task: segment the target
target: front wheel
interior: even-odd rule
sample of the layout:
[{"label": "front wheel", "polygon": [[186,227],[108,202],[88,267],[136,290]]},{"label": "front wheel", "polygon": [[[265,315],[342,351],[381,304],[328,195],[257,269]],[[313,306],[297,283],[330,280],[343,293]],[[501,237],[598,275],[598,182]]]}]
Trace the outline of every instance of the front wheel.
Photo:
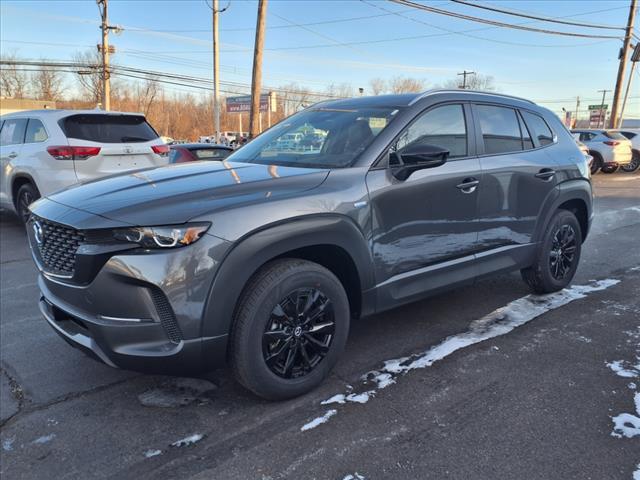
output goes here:
[{"label": "front wheel", "polygon": [[580,258],[582,242],[582,236],[581,229],[576,217],[572,212],[565,210],[559,210],[553,216],[537,249],[535,262],[531,267],[521,270],[522,278],[534,293],[541,294],[558,291],[566,287],[574,277]]},{"label": "front wheel", "polygon": [[342,284],[334,274],[319,264],[299,259],[281,259],[269,263],[260,269],[247,284],[241,298],[231,335],[229,360],[236,379],[245,387],[259,396],[271,400],[287,399],[306,393],[321,383],[328,375],[345,347],[349,328],[350,312],[348,299]]},{"label": "front wheel", "polygon": [[633,157],[631,163],[622,166],[619,168],[625,172],[631,173],[637,170],[640,166],[640,151],[634,151],[633,153]]}]

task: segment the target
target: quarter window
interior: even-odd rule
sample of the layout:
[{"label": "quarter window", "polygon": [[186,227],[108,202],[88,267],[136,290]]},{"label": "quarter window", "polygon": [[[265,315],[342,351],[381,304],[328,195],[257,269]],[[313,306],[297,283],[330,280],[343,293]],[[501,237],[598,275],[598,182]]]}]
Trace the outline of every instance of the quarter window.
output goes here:
[{"label": "quarter window", "polygon": [[475,105],[476,111],[477,109],[486,154],[497,154],[509,152],[520,151],[523,149],[521,134],[518,120],[515,110],[510,108],[487,105]]},{"label": "quarter window", "polygon": [[26,131],[25,138],[25,143],[33,143],[42,142],[47,140],[48,136],[44,127],[41,121],[36,119],[29,119]]},{"label": "quarter window", "polygon": [[467,133],[463,108],[461,104],[454,104],[434,108],[421,115],[415,122],[404,131],[396,143],[394,150],[400,153],[409,146],[422,145],[431,145],[446,148],[449,152],[449,158],[463,157],[467,155]]},{"label": "quarter window", "polygon": [[530,134],[520,115],[518,115],[519,125],[520,123],[520,128],[522,136],[523,148],[526,150],[533,149],[534,147]]},{"label": "quarter window", "polygon": [[522,114],[527,125],[533,136],[537,138],[539,146],[544,146],[553,143],[553,133],[543,118],[538,115],[525,111],[521,111]]},{"label": "quarter window", "polygon": [[0,133],[0,146],[17,145],[23,143],[27,119],[10,119],[5,121],[5,122]]}]

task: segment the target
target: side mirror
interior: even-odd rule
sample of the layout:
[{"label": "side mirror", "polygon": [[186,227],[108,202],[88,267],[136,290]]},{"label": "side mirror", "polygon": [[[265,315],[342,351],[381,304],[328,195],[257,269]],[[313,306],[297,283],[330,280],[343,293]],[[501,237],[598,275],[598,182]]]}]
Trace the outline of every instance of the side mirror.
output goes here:
[{"label": "side mirror", "polygon": [[427,144],[420,145],[411,145],[399,152],[391,152],[394,163],[391,168],[394,176],[399,180],[405,181],[413,172],[418,170],[437,167],[445,164],[450,153],[448,149],[439,146]]}]

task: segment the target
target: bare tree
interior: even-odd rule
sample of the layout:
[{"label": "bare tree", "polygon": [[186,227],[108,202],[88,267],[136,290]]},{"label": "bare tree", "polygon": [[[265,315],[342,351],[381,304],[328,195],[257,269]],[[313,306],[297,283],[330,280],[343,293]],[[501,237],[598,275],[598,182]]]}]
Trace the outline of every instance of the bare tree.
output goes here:
[{"label": "bare tree", "polygon": [[102,82],[101,64],[102,60],[101,56],[97,50],[88,50],[88,51],[76,53],[73,57],[74,62],[80,65],[76,68],[77,78],[82,88],[89,97],[91,102],[98,105],[102,100],[102,91],[103,87]]},{"label": "bare tree", "polygon": [[383,93],[387,90],[387,82],[383,79],[378,77],[370,80],[369,83],[370,88],[373,95],[379,95]]},{"label": "bare tree", "polygon": [[[494,77],[487,75],[477,74],[469,75],[466,81],[466,85],[467,89],[483,91],[495,91],[496,89]],[[462,87],[460,79],[447,80],[443,85],[444,88],[449,88],[453,89]]]},{"label": "bare tree", "polygon": [[425,89],[425,81],[420,79],[405,77],[398,76],[393,78],[390,82],[389,89],[393,94],[406,93],[419,92]]},{"label": "bare tree", "polygon": [[160,86],[156,78],[150,77],[142,84],[137,84],[135,90],[135,97],[137,104],[137,111],[141,111],[148,117],[150,110],[161,90]]},{"label": "bare tree", "polygon": [[[38,100],[61,100],[65,87],[61,73],[53,67],[47,66],[42,66],[40,70],[34,73],[31,79],[33,93]],[[46,59],[40,60],[44,63]]]},{"label": "bare tree", "polygon": [[[28,94],[28,89],[29,79],[27,73],[25,72],[19,67],[15,65],[2,65],[0,68],[0,96],[15,98],[25,98]],[[3,61],[16,61],[19,59],[13,54],[1,57]]]},{"label": "bare tree", "polygon": [[287,116],[298,111],[306,107],[314,101],[312,98],[308,89],[296,83],[290,83],[279,88],[278,93],[280,96],[283,107],[284,116]]},{"label": "bare tree", "polygon": [[333,83],[329,84],[325,90],[327,97],[332,98],[340,97],[341,98],[348,98],[354,96],[354,89],[352,85],[348,83],[344,82],[345,83],[335,84]]}]

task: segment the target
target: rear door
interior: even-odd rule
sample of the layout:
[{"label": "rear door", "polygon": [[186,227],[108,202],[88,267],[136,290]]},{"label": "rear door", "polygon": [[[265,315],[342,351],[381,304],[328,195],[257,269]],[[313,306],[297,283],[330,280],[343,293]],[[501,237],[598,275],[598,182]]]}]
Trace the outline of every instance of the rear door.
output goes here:
[{"label": "rear door", "polygon": [[489,104],[474,104],[473,108],[478,132],[477,140],[482,174],[478,212],[480,227],[478,241],[481,249],[486,251],[529,244],[532,240],[539,214],[547,197],[553,195],[557,182],[556,171],[559,167],[547,152],[547,147],[554,143],[554,135],[542,117],[534,113],[523,110],[519,111],[509,106]]},{"label": "rear door", "polygon": [[85,147],[100,147],[98,155],[81,158],[76,157],[73,164],[79,181],[85,181],[119,173],[168,164],[168,155],[160,155],[154,152],[153,146],[163,145],[157,133],[147,122],[144,116],[131,114],[84,113],[68,116],[60,121],[61,127],[68,139],[70,146]]}]

